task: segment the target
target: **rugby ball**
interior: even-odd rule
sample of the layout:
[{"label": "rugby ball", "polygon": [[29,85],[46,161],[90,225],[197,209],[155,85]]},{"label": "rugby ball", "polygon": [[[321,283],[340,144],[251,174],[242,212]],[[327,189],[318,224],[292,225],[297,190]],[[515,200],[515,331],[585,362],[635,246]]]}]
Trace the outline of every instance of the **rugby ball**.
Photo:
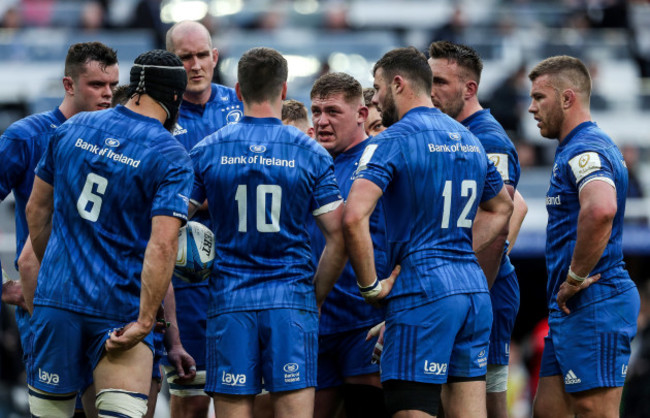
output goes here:
[{"label": "rugby ball", "polygon": [[210,229],[198,222],[190,221],[179,230],[178,249],[174,272],[174,276],[184,281],[191,283],[197,283],[205,281],[209,277],[215,259],[214,242],[214,235]]}]

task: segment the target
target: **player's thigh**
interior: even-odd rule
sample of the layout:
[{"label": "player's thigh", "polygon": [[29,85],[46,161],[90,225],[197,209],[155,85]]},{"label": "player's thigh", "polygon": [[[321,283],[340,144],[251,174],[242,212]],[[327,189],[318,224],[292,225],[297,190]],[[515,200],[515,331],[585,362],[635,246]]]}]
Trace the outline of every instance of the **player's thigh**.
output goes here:
[{"label": "player's thigh", "polygon": [[339,410],[343,400],[340,387],[330,387],[317,390],[315,394],[314,418],[330,418],[335,416],[337,410]]},{"label": "player's thigh", "polygon": [[181,397],[174,395],[170,395],[170,404],[171,418],[205,418],[208,416],[211,399],[207,394],[200,396],[187,396]]},{"label": "player's thigh", "polygon": [[153,357],[152,346],[141,341],[129,350],[121,351],[107,352],[99,361],[93,372],[94,381],[96,392],[99,393],[103,390],[108,389],[118,389],[143,394],[149,394],[151,385],[151,381],[153,362]]},{"label": "player's thigh", "polygon": [[273,404],[274,414],[275,418],[309,418],[314,416],[313,410],[314,406],[315,389],[312,387],[283,392],[276,392],[271,394],[271,399]]},{"label": "player's thigh", "polygon": [[571,399],[564,390],[564,384],[562,375],[552,375],[550,376],[544,376],[540,377],[533,403],[533,416],[536,418],[559,418],[573,416],[572,412]]},{"label": "player's thigh", "polygon": [[395,380],[436,384],[446,384],[452,351],[457,334],[462,327],[470,305],[469,300],[465,295],[451,295],[421,306],[387,315],[384,339],[384,349],[381,360],[381,381]]},{"label": "player's thigh", "polygon": [[442,386],[441,396],[444,408],[445,418],[483,417],[487,415],[486,406],[486,400],[485,381],[480,381],[471,380],[467,381],[458,381],[446,384]]},{"label": "player's thigh", "polygon": [[573,410],[578,416],[587,418],[594,417],[599,417],[618,418],[623,387],[609,387],[605,388],[598,388],[582,392],[569,394],[572,400]]},{"label": "player's thigh", "polygon": [[260,343],[262,350],[261,361],[265,388],[271,393],[297,390],[316,386],[318,346],[318,316],[317,312],[294,309],[270,309],[259,313]]}]

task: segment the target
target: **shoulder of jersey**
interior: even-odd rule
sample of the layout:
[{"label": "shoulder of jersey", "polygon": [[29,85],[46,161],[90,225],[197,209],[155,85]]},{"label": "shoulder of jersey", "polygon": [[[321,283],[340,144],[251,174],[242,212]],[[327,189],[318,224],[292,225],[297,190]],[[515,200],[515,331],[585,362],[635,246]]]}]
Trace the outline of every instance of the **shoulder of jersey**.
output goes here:
[{"label": "shoulder of jersey", "polygon": [[60,123],[50,112],[44,112],[32,115],[31,115],[17,121],[10,125],[4,132],[4,136],[22,138],[31,136],[38,133],[46,131],[50,129],[56,129]]}]

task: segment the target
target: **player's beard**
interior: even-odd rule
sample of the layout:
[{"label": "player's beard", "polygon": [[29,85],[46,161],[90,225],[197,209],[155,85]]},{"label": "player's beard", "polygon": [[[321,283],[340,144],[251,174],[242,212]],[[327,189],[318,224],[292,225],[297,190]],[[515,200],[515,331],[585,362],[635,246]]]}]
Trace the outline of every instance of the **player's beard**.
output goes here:
[{"label": "player's beard", "polygon": [[392,92],[389,90],[384,98],[383,103],[380,103],[382,120],[382,124],[387,128],[396,123],[399,119],[398,113],[393,97]]},{"label": "player's beard", "polygon": [[551,139],[559,139],[561,127],[564,121],[564,115],[561,108],[561,103],[558,97],[557,102],[549,111],[543,119],[542,127],[540,127],[540,133],[543,137]]},{"label": "player's beard", "polygon": [[462,96],[462,91],[459,90],[457,95],[444,106],[441,105],[441,110],[449,116],[454,119],[456,119],[463,109],[464,103]]}]

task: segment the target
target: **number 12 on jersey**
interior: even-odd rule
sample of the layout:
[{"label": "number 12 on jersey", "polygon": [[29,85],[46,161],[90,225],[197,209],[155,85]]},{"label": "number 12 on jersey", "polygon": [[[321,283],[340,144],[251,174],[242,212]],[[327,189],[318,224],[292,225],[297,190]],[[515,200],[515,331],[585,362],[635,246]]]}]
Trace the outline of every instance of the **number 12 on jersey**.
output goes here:
[{"label": "number 12 on jersey", "polygon": [[[282,188],[278,185],[261,184],[256,187],[256,198],[254,203],[256,216],[256,228],[258,232],[266,233],[271,232],[280,232],[280,220],[282,196]],[[235,198],[237,202],[239,219],[238,226],[238,231],[245,233],[248,231],[248,200],[247,196],[248,186],[240,183],[237,188]],[[270,210],[269,217],[267,217],[267,198],[270,194]]]},{"label": "number 12 on jersey", "polygon": [[[476,199],[477,184],[475,180],[463,180],[461,183],[461,197],[469,197],[457,221],[457,227],[472,228],[472,220],[467,218]],[[449,228],[450,216],[452,201],[452,181],[448,180],[445,183],[442,195],[444,199],[443,208],[443,212],[441,228],[445,229]]]}]

